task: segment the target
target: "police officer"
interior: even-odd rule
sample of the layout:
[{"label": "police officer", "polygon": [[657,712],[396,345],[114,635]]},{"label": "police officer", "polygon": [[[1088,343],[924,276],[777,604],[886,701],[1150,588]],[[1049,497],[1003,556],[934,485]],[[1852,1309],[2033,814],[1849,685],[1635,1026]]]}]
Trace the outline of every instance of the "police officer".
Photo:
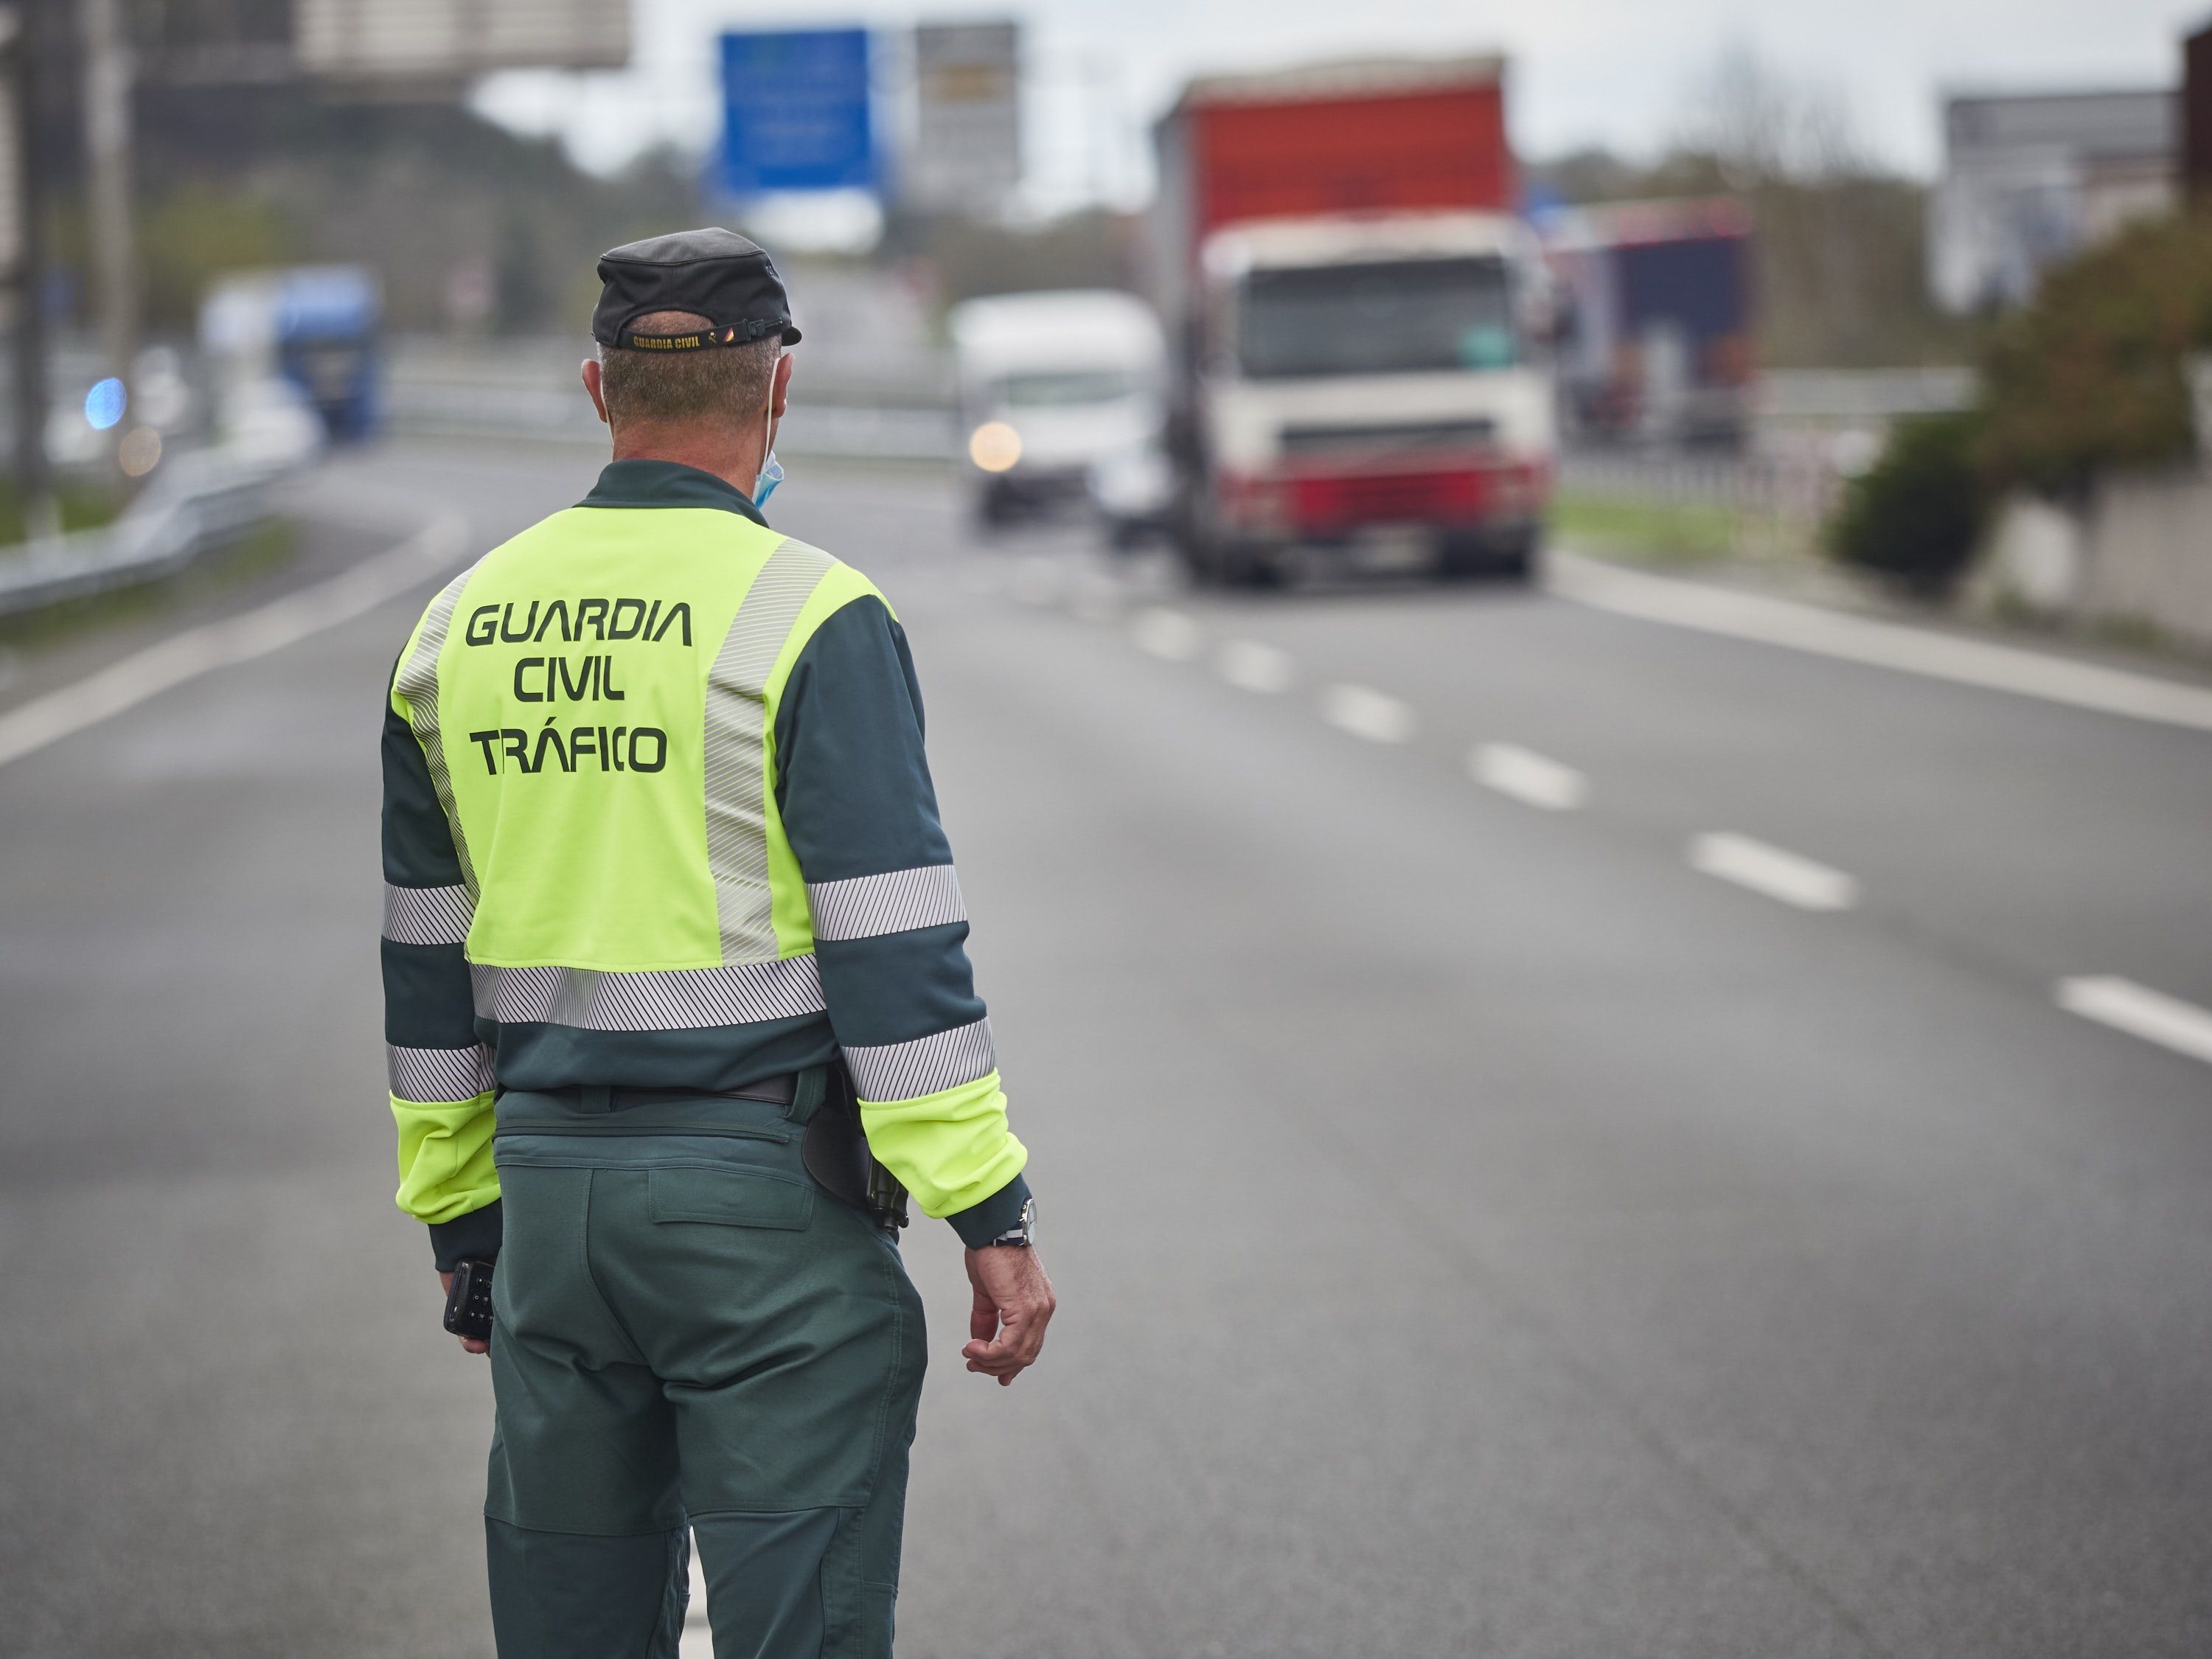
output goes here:
[{"label": "police officer", "polygon": [[1031,1246],[1034,1211],[965,952],[966,916],[924,757],[921,702],[905,636],[888,602],[860,573],[765,523],[797,331],[769,257],[744,237],[711,228],[629,244],[605,255],[585,386],[612,434],[613,458],[586,498],[495,548],[432,601],[396,665],[383,735],[386,1028],[404,1210],[428,1223],[441,1275],[491,1276],[489,1352],[497,1414],[485,1511],[494,1632],[506,1659],[673,1656],[685,1611],[689,1534],[698,1540],[718,1659],[890,1654],[908,1460],[924,1364],[923,1315],[896,1249],[906,1197],[959,1232],[975,1295],[966,1367],[1007,1384],[1036,1358],[1054,1299]]}]

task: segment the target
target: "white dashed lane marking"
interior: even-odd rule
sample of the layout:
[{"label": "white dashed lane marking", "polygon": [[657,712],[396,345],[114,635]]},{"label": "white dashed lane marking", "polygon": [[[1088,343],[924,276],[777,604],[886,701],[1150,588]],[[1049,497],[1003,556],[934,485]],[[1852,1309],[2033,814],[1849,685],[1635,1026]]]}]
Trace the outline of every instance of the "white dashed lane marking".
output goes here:
[{"label": "white dashed lane marking", "polygon": [[[1818,913],[1849,910],[1858,902],[1858,884],[1849,873],[1741,833],[1710,832],[1693,836],[1686,851],[1692,869],[1795,907]],[[2065,1011],[2206,1063],[2212,1063],[2212,1012],[2115,975],[2062,979],[2054,988],[2055,1000]],[[1475,744],[1467,754],[1468,770],[1478,783],[1528,805],[1556,812],[1580,809],[1591,796],[1589,779],[1578,769],[1516,744],[1492,741]],[[1362,684],[1334,684],[1321,690],[1317,711],[1330,726],[1369,741],[1395,744],[1410,742],[1417,727],[1416,712],[1407,702]],[[1218,678],[1231,686],[1260,694],[1283,694],[1295,683],[1294,660],[1280,648],[1249,639],[1224,641],[1213,659]],[[1141,650],[1167,661],[1190,661],[1205,648],[1205,630],[1193,617],[1164,605],[1139,610],[1131,623],[1131,637]],[[1035,605],[1065,597],[1085,620],[1109,622],[1117,616],[1119,595],[1099,583],[1079,583],[1071,595],[1052,571],[1035,563],[1016,574],[1015,596]],[[683,1659],[707,1653],[703,1594],[695,1577],[695,1596],[683,1645]],[[2005,678],[1930,668],[1918,662],[1884,662],[1943,676],[2000,685]],[[2147,711],[2119,706],[2124,699],[2061,695],[2058,699],[2129,714]],[[1839,648],[1825,640],[1808,647],[1877,661],[1887,653]],[[969,584],[978,592],[999,586],[992,574],[975,571]],[[1765,630],[1731,625],[1717,630],[1757,635]],[[1692,626],[1715,626],[1701,616]]]},{"label": "white dashed lane marking", "polygon": [[1580,771],[1529,750],[1507,743],[1484,743],[1471,750],[1468,757],[1469,772],[1477,781],[1524,804],[1548,811],[1571,811],[1583,805],[1589,795],[1588,780]]},{"label": "white dashed lane marking", "polygon": [[713,1644],[707,1601],[705,1583],[695,1534],[690,1541],[690,1595],[685,1620],[679,1644],[678,1659],[713,1659]]},{"label": "white dashed lane marking", "polygon": [[2212,1012],[2118,976],[2069,977],[2055,987],[2056,1000],[2067,1011],[2198,1060],[2212,1064]]},{"label": "white dashed lane marking", "polygon": [[1187,614],[1164,607],[1154,607],[1140,612],[1133,623],[1132,635],[1140,649],[1165,660],[1186,661],[1196,656],[1202,642],[1202,631],[1197,623]]},{"label": "white dashed lane marking", "polygon": [[1334,684],[1323,689],[1319,702],[1319,713],[1328,723],[1364,740],[1398,744],[1410,740],[1415,732],[1416,720],[1413,709],[1407,702],[1371,688],[1353,684]]},{"label": "white dashed lane marking", "polygon": [[1690,842],[1687,860],[1696,870],[1804,909],[1830,912],[1850,908],[1858,896],[1856,883],[1847,873],[1748,836],[1725,832],[1698,835]]},{"label": "white dashed lane marking", "polygon": [[1289,690],[1293,680],[1293,665],[1289,654],[1276,647],[1250,640],[1231,640],[1222,646],[1215,664],[1220,678],[1233,687],[1261,694],[1277,694]]}]

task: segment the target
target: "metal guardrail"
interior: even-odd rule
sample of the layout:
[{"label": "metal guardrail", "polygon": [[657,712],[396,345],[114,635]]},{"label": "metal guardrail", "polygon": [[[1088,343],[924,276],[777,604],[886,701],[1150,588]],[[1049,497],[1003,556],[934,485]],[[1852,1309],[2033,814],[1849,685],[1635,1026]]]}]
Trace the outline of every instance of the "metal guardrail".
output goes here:
[{"label": "metal guardrail", "polygon": [[144,492],[111,525],[0,550],[0,615],[21,612],[65,599],[173,574],[204,554],[235,542],[273,515],[273,486],[307,458],[289,447],[255,446],[190,452],[171,458]]},{"label": "metal guardrail", "polygon": [[1727,456],[1653,453],[1571,453],[1562,457],[1559,476],[1561,490],[1601,501],[1722,507],[1733,515],[1726,529],[1727,545],[1712,548],[1743,559],[1793,558],[1813,548],[1820,526],[1833,513],[1846,483],[1827,445],[1790,445],[1772,453]]},{"label": "metal guardrail", "polygon": [[[777,441],[784,455],[915,461],[950,460],[963,436],[953,410],[953,376],[949,352],[927,340],[924,323],[901,291],[866,282],[825,289],[813,283],[815,314],[800,354],[799,386]],[[491,340],[404,336],[392,342],[382,399],[388,426],[398,436],[574,441],[604,446],[607,438],[578,381],[578,362],[592,349],[588,338],[559,336]]]},{"label": "metal guardrail", "polygon": [[1819,446],[1797,446],[1776,453],[1726,455],[1662,453],[1571,452],[1561,457],[1559,478],[1562,488],[1596,496],[1722,506],[1779,518],[1818,519],[1832,508],[1844,481],[1831,453]]},{"label": "metal guardrail", "polygon": [[1856,370],[1768,369],[1760,375],[1754,399],[1755,414],[1764,422],[1784,424],[1879,425],[1910,416],[1960,412],[1972,407],[1979,390],[1976,370],[1962,366]]},{"label": "metal guardrail", "polygon": [[[469,383],[394,373],[388,384],[384,402],[390,428],[398,435],[568,440],[605,445],[606,433],[580,388],[486,381]],[[919,461],[949,460],[957,453],[958,428],[949,407],[811,403],[797,397],[778,432],[778,449],[786,455]]]}]

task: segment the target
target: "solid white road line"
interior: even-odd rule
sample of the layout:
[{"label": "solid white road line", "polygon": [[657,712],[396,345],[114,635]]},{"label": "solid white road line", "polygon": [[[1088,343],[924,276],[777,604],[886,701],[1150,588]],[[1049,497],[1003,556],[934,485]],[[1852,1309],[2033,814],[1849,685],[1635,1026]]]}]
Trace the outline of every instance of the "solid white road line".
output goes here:
[{"label": "solid white road line", "polygon": [[1231,640],[1222,646],[1215,665],[1221,679],[1233,687],[1260,694],[1278,694],[1289,690],[1293,678],[1293,664],[1287,653],[1270,645],[1248,640]]},{"label": "solid white road line", "polygon": [[2055,988],[2056,1000],[2067,1011],[2201,1060],[2212,1064],[2212,1012],[2117,976],[2086,976],[2061,980]]},{"label": "solid white road line", "polygon": [[1187,661],[1196,655],[1202,642],[1202,631],[1194,619],[1186,614],[1166,607],[1152,607],[1139,613],[1133,625],[1133,636],[1140,649],[1165,660]]},{"label": "solid white road line", "polygon": [[467,546],[468,524],[458,515],[444,514],[409,539],[357,563],[343,573],[238,615],[180,632],[79,680],[27,702],[0,716],[0,765],[21,758],[209,672],[264,655],[352,619],[451,568]]},{"label": "solid white road line", "polygon": [[2212,690],[2020,648],[1628,570],[1562,553],[1551,560],[1547,586],[1565,598],[1616,614],[1755,641],[1823,655],[2114,714],[2212,732]]},{"label": "solid white road line", "polygon": [[1415,730],[1415,715],[1410,705],[1396,698],[1367,687],[1352,684],[1334,684],[1323,689],[1319,700],[1319,711],[1325,720],[1341,730],[1370,742],[1398,744],[1410,740]]},{"label": "solid white road line", "polygon": [[1856,899],[1856,884],[1849,874],[1755,839],[1734,833],[1706,833],[1694,837],[1688,847],[1688,861],[1697,870],[1809,911],[1839,911],[1850,908]]},{"label": "solid white road line", "polygon": [[1468,755],[1469,772],[1478,782],[1527,805],[1552,811],[1579,808],[1588,799],[1588,781],[1582,772],[1527,749],[1506,743],[1486,743],[1476,745]]}]

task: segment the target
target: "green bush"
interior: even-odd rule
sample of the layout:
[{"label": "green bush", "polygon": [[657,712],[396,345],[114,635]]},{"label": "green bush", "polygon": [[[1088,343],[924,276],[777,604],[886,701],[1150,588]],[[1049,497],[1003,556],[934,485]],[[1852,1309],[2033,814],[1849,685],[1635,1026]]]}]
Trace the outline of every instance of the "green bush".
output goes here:
[{"label": "green bush", "polygon": [[1983,421],[1978,415],[1948,415],[1900,421],[1892,428],[1884,450],[1870,470],[1851,482],[1838,511],[1826,529],[1830,551],[1844,562],[1880,575],[1923,598],[1940,598],[1952,589],[1971,560],[1985,518],[1990,500],[1976,461]]},{"label": "green bush", "polygon": [[2192,446],[2192,420],[2183,364],[2187,355],[2212,347],[2212,213],[2201,212],[2141,224],[2045,276],[2034,302],[1996,326],[1982,356],[1982,404],[1985,416],[1976,458],[1989,483],[1999,489],[2025,487],[2055,495],[2080,495],[2107,468],[2164,464],[2186,458]]}]

